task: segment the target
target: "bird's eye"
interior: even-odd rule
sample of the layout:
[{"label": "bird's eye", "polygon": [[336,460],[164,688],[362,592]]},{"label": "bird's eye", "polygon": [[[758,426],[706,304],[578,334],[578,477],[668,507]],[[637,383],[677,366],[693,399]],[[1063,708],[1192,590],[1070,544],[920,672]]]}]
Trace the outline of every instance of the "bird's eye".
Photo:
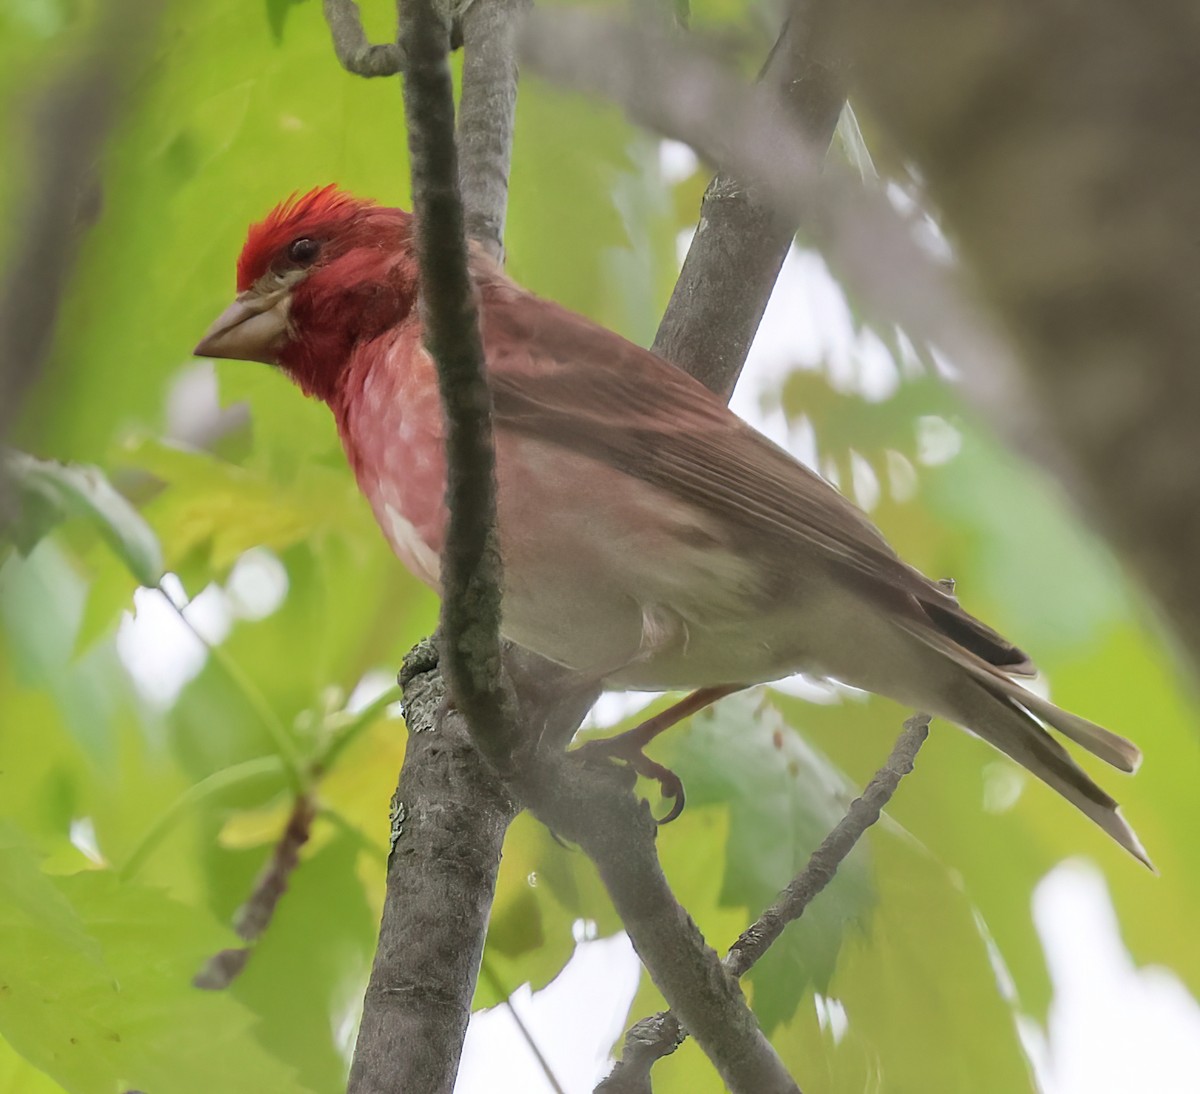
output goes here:
[{"label": "bird's eye", "polygon": [[320,250],[320,243],[316,240],[305,237],[294,240],[289,246],[287,252],[289,260],[301,266],[308,266],[315,260]]}]

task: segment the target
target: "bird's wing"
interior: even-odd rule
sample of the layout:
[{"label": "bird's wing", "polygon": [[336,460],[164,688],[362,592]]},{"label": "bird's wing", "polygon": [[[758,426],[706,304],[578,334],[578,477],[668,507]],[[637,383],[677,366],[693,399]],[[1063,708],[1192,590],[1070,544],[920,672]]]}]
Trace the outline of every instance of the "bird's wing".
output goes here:
[{"label": "bird's wing", "polygon": [[499,282],[482,292],[482,329],[498,428],[533,437],[606,463],[716,517],[730,542],[771,561],[764,594],[773,597],[772,578],[785,583],[800,565],[824,565],[841,580],[886,601],[894,610],[919,619],[1006,672],[1029,673],[1033,667],[1024,653],[960,608],[955,598],[901,560],[866,516],[820,477],[743,422],[714,395],[681,370],[619,336],[553,304]]}]

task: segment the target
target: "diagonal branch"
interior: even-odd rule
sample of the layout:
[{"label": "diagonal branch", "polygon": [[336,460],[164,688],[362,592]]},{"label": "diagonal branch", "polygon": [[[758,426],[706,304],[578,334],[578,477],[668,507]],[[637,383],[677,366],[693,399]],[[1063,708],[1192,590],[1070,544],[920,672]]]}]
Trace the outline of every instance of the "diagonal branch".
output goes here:
[{"label": "diagonal branch", "polygon": [[[753,967],[790,923],[800,918],[813,899],[826,887],[866,830],[875,824],[903,777],[912,772],[916,755],[928,736],[930,716],[916,713],[907,720],[887,761],[813,854],[803,870],[786,887],[772,905],[738,937],[724,960],[725,969],[738,979]],[[688,1036],[688,1029],[671,1009],[637,1022],[627,1033],[621,1059],[607,1078],[596,1087],[597,1094],[647,1094],[650,1090],[650,1071],[656,1061],[676,1050]]]},{"label": "diagonal branch", "polygon": [[879,322],[899,324],[916,340],[934,346],[963,369],[966,392],[977,402],[1013,401],[1012,392],[998,390],[998,378],[1012,375],[1010,353],[968,298],[963,273],[920,245],[910,224],[879,190],[865,188],[856,174],[828,165],[823,172],[824,147],[803,136],[776,89],[765,84],[750,88],[716,62],[651,31],[585,11],[542,10],[527,19],[520,42],[523,59],[546,79],[620,104],[632,119],[661,135],[687,142],[706,160],[754,186],[763,199],[804,232],[822,251],[831,268]]},{"label": "diagonal branch", "polygon": [[234,917],[234,930],[247,945],[224,949],[212,956],[192,980],[195,987],[213,991],[226,989],[241,974],[253,951],[253,946],[266,930],[274,916],[277,906],[287,890],[291,875],[299,865],[301,852],[311,835],[312,824],[317,814],[317,803],[313,793],[306,791],[296,797],[284,831],[259,875],[249,897],[240,907]]},{"label": "diagonal branch", "polygon": [[[765,194],[723,170],[712,180],[704,196],[697,229],[652,347],[654,352],[684,368],[726,399],[734,388],[799,222],[777,211]],[[760,83],[773,90],[800,133],[816,148],[824,148],[832,138],[844,102],[846,73],[813,13],[812,0],[795,0],[760,75]]]},{"label": "diagonal branch", "polygon": [[761,1031],[735,980],[728,975],[686,910],[675,900],[658,861],[655,845],[656,826],[645,803],[633,798],[630,775],[625,769],[589,764],[574,756],[558,754],[546,758],[539,771],[523,770],[518,790],[539,818],[563,838],[578,843],[595,863],[629,937],[652,978],[713,1063],[729,1090],[740,1094],[798,1094],[798,1087]]},{"label": "diagonal branch", "polygon": [[778,938],[787,925],[800,917],[811,902],[831,881],[839,867],[868,828],[875,824],[903,778],[912,772],[916,755],[928,736],[931,716],[918,712],[907,720],[884,766],[874,775],[861,796],[853,802],[843,817],[813,854],[803,870],[783,891],[774,903],[745,931],[731,947],[724,963],[731,974],[740,978],[755,964]]}]

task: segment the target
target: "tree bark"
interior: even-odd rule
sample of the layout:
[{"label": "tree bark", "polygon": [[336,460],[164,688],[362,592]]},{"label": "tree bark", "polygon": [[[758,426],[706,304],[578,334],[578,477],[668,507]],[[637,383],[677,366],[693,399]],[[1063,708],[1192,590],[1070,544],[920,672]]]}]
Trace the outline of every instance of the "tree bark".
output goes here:
[{"label": "tree bark", "polygon": [[952,238],[1019,350],[1048,429],[1067,458],[1070,491],[1150,590],[1190,657],[1193,669],[1200,668],[1200,583],[1194,575],[1200,552],[1200,403],[1200,311],[1196,297],[1200,276],[1200,148],[1195,129],[1200,102],[1200,28],[1193,3],[1172,0],[1141,8],[1112,0],[1026,4],[1011,0],[822,0],[855,63],[861,97],[892,142],[916,162]]}]

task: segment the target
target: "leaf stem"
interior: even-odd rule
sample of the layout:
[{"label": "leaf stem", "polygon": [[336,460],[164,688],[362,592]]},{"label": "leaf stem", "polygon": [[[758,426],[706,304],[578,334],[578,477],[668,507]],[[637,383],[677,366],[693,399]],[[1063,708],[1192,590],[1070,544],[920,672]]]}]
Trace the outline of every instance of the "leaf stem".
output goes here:
[{"label": "leaf stem", "polygon": [[189,787],[156,819],[134,848],[118,871],[118,877],[127,881],[137,874],[147,859],[185,811],[242,784],[284,771],[284,763],[279,755],[269,755],[246,761],[215,772]]},{"label": "leaf stem", "polygon": [[189,630],[204,646],[213,659],[240,692],[247,705],[253,710],[274,745],[279,758],[283,764],[292,790],[298,795],[307,792],[312,780],[310,772],[293,738],[259,689],[234,660],[221,648],[207,639],[187,616],[183,608],[176,604],[160,582],[155,587]]},{"label": "leaf stem", "polygon": [[313,777],[318,778],[331,768],[346,749],[392,705],[400,701],[402,697],[402,691],[397,685],[389,688],[353,716],[351,720],[337,730],[312,762],[310,770]]}]

